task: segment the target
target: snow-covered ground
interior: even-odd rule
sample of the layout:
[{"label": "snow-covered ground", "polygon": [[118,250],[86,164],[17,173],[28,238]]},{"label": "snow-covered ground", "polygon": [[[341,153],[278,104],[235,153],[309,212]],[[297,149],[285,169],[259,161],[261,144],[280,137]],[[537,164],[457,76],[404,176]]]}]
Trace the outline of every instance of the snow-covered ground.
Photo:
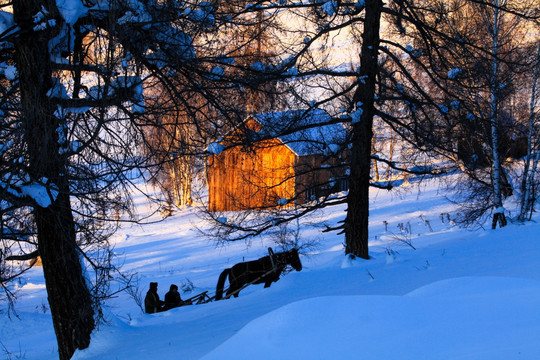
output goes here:
[{"label": "snow-covered ground", "polygon": [[[304,268],[301,272],[290,272],[269,288],[254,284],[242,291],[239,298],[184,307],[153,315],[142,314],[132,297],[124,292],[107,302],[106,315],[109,322],[94,332],[90,348],[76,353],[73,359],[311,359],[540,359],[540,225],[534,221],[523,225],[511,224],[502,230],[459,229],[450,220],[455,209],[439,191],[435,179],[418,186],[409,185],[390,192],[372,189],[371,222],[371,260],[350,260],[344,256],[343,237],[301,224],[300,238],[306,242],[318,241],[318,246],[301,255]],[[218,276],[223,269],[243,260],[255,259],[266,255],[268,246],[275,246],[269,236],[252,242],[218,246],[200,235],[196,228],[207,226],[197,218],[195,207],[178,211],[164,222],[143,226],[125,226],[115,237],[115,251],[125,271],[138,274],[140,292],[145,293],[151,280],[159,282],[159,293],[162,298],[172,282],[182,287],[191,283],[196,287],[191,294],[182,293],[183,299],[207,290],[213,295]],[[4,313],[0,319],[0,359],[56,359],[56,345],[40,268],[30,271],[17,285],[19,297],[16,307],[20,318],[7,319]],[[308,220],[312,223],[335,224],[345,216],[344,208],[331,208]],[[140,199],[139,208],[144,209],[144,200]]]}]

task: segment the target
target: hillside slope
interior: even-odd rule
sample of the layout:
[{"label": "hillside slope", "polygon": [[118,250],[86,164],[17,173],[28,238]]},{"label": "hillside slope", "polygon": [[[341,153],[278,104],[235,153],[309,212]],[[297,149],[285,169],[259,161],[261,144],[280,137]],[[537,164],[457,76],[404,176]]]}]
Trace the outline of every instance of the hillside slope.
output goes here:
[{"label": "hillside slope", "polygon": [[[90,348],[76,353],[73,359],[254,359],[327,359],[342,358],[389,359],[536,359],[540,351],[540,260],[539,225],[535,222],[494,230],[470,230],[457,228],[450,220],[455,209],[439,194],[436,181],[419,186],[410,186],[391,192],[373,190],[371,213],[371,260],[350,260],[343,255],[343,236],[321,232],[305,223],[300,225],[300,236],[303,241],[319,241],[319,246],[302,255],[303,271],[289,273],[266,290],[262,285],[250,286],[241,292],[239,298],[180,308],[153,315],[143,315],[133,299],[124,293],[108,301],[106,311],[109,322],[94,332]],[[125,271],[137,272],[140,291],[144,293],[150,281],[160,282],[159,292],[162,299],[170,284],[192,284],[196,287],[191,294],[182,293],[183,299],[206,290],[213,294],[220,271],[238,262],[265,256],[267,247],[276,245],[267,237],[244,243],[219,246],[200,236],[195,227],[206,227],[196,216],[196,208],[186,208],[160,223],[143,226],[124,227],[115,237],[115,251]],[[6,358],[56,359],[56,346],[49,313],[46,308],[46,295],[40,270],[31,271],[18,285],[20,298],[17,304],[20,319],[7,320],[4,314],[0,329],[0,337]],[[345,216],[344,208],[332,208],[313,216],[308,222],[335,224]],[[145,202],[140,198],[139,208],[144,211]]]}]

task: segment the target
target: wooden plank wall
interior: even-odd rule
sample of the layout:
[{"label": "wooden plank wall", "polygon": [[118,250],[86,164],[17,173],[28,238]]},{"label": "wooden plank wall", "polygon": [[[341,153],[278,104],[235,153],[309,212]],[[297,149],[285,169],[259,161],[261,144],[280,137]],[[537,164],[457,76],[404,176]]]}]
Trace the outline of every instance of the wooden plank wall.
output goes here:
[{"label": "wooden plank wall", "polygon": [[336,192],[342,191],[343,182],[346,177],[346,167],[342,166],[344,160],[340,157],[327,158],[319,154],[305,156],[299,157],[295,168],[296,178],[296,188],[297,204],[301,205],[305,203]]},{"label": "wooden plank wall", "polygon": [[295,185],[294,168],[297,156],[286,146],[276,139],[272,139],[258,143],[256,147],[248,149],[239,146],[209,157],[208,181],[209,191],[209,211],[231,211],[272,207],[276,207],[281,198],[289,199],[295,196]]}]

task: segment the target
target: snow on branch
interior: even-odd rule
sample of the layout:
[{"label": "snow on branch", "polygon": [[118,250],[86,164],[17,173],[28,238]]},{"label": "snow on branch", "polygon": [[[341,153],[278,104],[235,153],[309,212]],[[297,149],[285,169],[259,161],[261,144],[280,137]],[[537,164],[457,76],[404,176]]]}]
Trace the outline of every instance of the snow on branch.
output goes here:
[{"label": "snow on branch", "polygon": [[30,182],[17,181],[14,183],[6,183],[0,179],[0,187],[6,195],[10,195],[15,198],[28,201],[29,200],[33,203],[44,208],[49,207],[56,199],[58,195],[58,191],[55,185],[48,182],[47,178],[43,178],[38,181]]},{"label": "snow on branch", "polygon": [[203,25],[208,28],[214,26],[215,24],[214,9],[212,3],[208,1],[204,1],[199,4],[199,9],[192,10],[188,8],[184,11],[184,15],[185,15],[191,20],[199,23]]},{"label": "snow on branch", "polygon": [[326,1],[321,7],[321,8],[324,12],[330,16],[333,16],[336,11],[337,11],[338,5],[336,1]]},{"label": "snow on branch", "polygon": [[15,26],[15,24],[13,18],[13,14],[4,11],[0,11],[0,34],[4,35],[4,33],[8,31]]},{"label": "snow on branch", "polygon": [[455,79],[462,73],[462,70],[458,68],[456,68],[449,70],[447,73],[448,79],[454,80]]},{"label": "snow on branch", "polygon": [[4,75],[9,81],[11,81],[15,80],[18,74],[16,67],[13,65],[8,65],[4,62],[0,63],[0,75]]},{"label": "snow on branch", "polygon": [[207,152],[214,155],[218,155],[219,154],[225,150],[225,146],[219,143],[215,142],[210,144],[209,144],[206,150],[207,150]]},{"label": "snow on branch", "polygon": [[56,0],[56,4],[59,11],[62,17],[68,24],[72,25],[76,23],[78,19],[86,15],[89,9],[82,4],[81,0]]}]

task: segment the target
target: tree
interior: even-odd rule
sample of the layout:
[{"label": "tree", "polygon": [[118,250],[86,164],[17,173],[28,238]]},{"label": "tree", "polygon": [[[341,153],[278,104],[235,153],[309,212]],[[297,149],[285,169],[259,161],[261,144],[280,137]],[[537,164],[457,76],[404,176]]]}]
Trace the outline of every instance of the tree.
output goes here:
[{"label": "tree", "polygon": [[[291,220],[322,207],[347,202],[347,216],[343,224],[327,230],[344,230],[346,254],[369,259],[368,247],[369,185],[390,189],[392,184],[381,184],[370,180],[371,160],[382,162],[402,172],[412,168],[419,175],[441,171],[425,161],[431,153],[456,158],[454,131],[463,123],[461,117],[453,117],[454,112],[472,111],[474,103],[465,103],[458,94],[459,70],[454,61],[467,64],[469,54],[480,53],[490,59],[503,60],[500,52],[493,57],[493,43],[487,48],[459,36],[459,28],[448,26],[450,20],[470,31],[467,21],[459,23],[460,8],[481,6],[527,20],[536,19],[537,14],[512,7],[495,6],[489,2],[456,1],[451,3],[432,1],[397,0],[386,4],[376,0],[352,3],[329,1],[313,2],[309,4],[275,4],[257,3],[261,9],[281,8],[284,12],[305,20],[296,27],[289,23],[281,31],[288,34],[282,63],[264,68],[265,74],[290,82],[294,99],[308,109],[318,108],[328,112],[328,123],[344,123],[350,131],[350,136],[346,146],[350,151],[349,193],[344,197],[330,197],[288,213],[286,208],[279,213],[264,214],[258,223],[251,217],[246,217],[250,222],[233,221],[222,225],[227,229],[216,232],[220,238],[241,239],[258,234],[276,225]],[[373,118],[376,116],[388,124],[402,140],[418,153],[426,154],[422,166],[392,161],[371,154],[373,134]],[[343,34],[348,40],[361,45],[360,60],[353,60],[348,70],[342,63],[332,64],[331,53],[334,39]],[[300,131],[306,127],[300,118],[295,126],[285,128],[285,134]],[[479,85],[471,76],[470,91]],[[493,140],[492,126],[487,139]],[[310,89],[319,88],[316,97]],[[484,34],[476,30],[478,40]],[[379,26],[382,17],[384,26]]]},{"label": "tree", "polygon": [[167,213],[172,211],[172,206],[179,207],[192,204],[192,184],[196,163],[196,155],[203,151],[205,139],[197,134],[188,114],[180,109],[175,105],[170,93],[161,90],[159,86],[153,89],[154,94],[151,99],[147,99],[147,104],[155,109],[160,109],[159,112],[152,112],[153,121],[162,125],[148,130],[148,144],[142,144],[146,152],[154,158],[159,167],[154,171],[156,175],[152,180],[154,184],[158,185],[165,197],[168,205]]},{"label": "tree", "polygon": [[[1,11],[1,73],[0,183],[2,223],[0,263],[2,287],[16,275],[16,269],[7,264],[7,260],[41,256],[51,312],[61,359],[69,359],[75,351],[89,346],[91,333],[100,314],[100,302],[107,293],[109,277],[115,271],[107,245],[107,239],[121,214],[129,215],[130,202],[126,191],[134,178],[141,175],[152,177],[163,161],[142,150],[141,143],[152,149],[151,129],[173,131],[165,148],[178,150],[175,142],[186,136],[184,124],[204,136],[229,128],[241,118],[237,105],[218,95],[224,90],[240,92],[246,83],[241,66],[235,66],[215,34],[223,30],[256,26],[243,5],[233,1],[222,7],[220,3],[163,1],[92,1],[14,0],[13,15]],[[149,99],[157,88],[168,93],[171,111],[182,115],[158,121],[159,103]],[[217,121],[207,118],[212,111],[225,115]],[[202,101],[194,103],[189,100],[195,95]]]},{"label": "tree", "polygon": [[501,180],[501,162],[499,150],[498,112],[499,102],[498,95],[501,85],[498,81],[499,63],[498,59],[500,35],[499,24],[500,18],[499,0],[494,0],[493,5],[493,21],[491,35],[492,44],[491,51],[490,91],[490,109],[491,145],[493,157],[493,188],[494,198],[493,203],[496,208],[492,227],[495,228],[498,222],[500,227],[506,226],[506,219],[504,213],[502,201]]},{"label": "tree", "polygon": [[[537,93],[537,86],[540,70],[540,45],[537,50],[536,63],[532,83],[530,104],[529,109],[529,115],[527,141],[527,151],[522,178],[521,186],[520,213],[518,217],[519,221],[524,221],[529,211],[532,211],[534,200],[534,178],[540,159],[540,153],[538,150],[538,137],[534,135],[537,134],[537,115],[536,111]],[[533,151],[536,151],[536,156],[533,155]]]},{"label": "tree", "polygon": [[[249,222],[249,226],[240,226],[238,220],[226,225],[227,230],[222,232],[218,231],[220,237],[231,237],[238,239],[258,234],[276,224],[280,224],[325,206],[347,202],[348,206],[347,217],[342,228],[345,233],[347,254],[369,259],[368,246],[369,188],[372,184],[370,178],[370,165],[373,159],[371,152],[373,118],[377,114],[376,105],[379,90],[378,77],[380,72],[379,57],[380,20],[383,9],[383,3],[379,1],[369,1],[352,4],[341,4],[331,1],[304,5],[281,5],[294,14],[306,18],[308,26],[303,22],[295,32],[300,33],[298,45],[287,47],[287,57],[277,66],[264,68],[267,75],[272,75],[283,80],[293,78],[296,89],[292,91],[297,100],[308,107],[304,114],[309,117],[310,110],[316,107],[323,109],[328,113],[328,121],[316,124],[306,124],[303,117],[297,118],[295,124],[283,127],[282,135],[303,131],[314,126],[324,126],[334,123],[346,123],[350,130],[349,142],[341,144],[343,150],[350,147],[350,154],[346,166],[350,168],[348,197],[328,197],[320,202],[309,204],[287,215],[283,213],[264,218],[260,223]],[[325,55],[317,57],[311,52],[342,29],[355,30],[358,25],[362,30],[362,49],[359,69],[344,70],[340,69],[333,69],[324,61]],[[305,98],[301,90],[302,86],[309,89],[319,86],[325,91],[314,101]],[[338,102],[342,103],[345,111],[332,111]],[[305,85],[300,84],[300,79],[305,79]],[[312,80],[315,75],[321,83]],[[314,17],[313,24],[308,22]],[[320,85],[327,80],[326,86]]]},{"label": "tree", "polygon": [[[61,358],[69,358],[76,348],[86,348],[90,341],[90,333],[94,327],[94,314],[90,292],[85,281],[76,239],[74,222],[69,195],[70,191],[66,175],[68,171],[65,157],[59,156],[60,146],[57,130],[59,126],[59,119],[55,116],[56,106],[50,99],[49,92],[56,87],[52,75],[53,71],[48,44],[52,35],[51,31],[34,32],[26,25],[14,40],[14,59],[19,75],[20,98],[21,139],[26,145],[25,154],[26,176],[31,184],[25,186],[42,186],[46,192],[43,197],[26,200],[32,206],[37,235],[37,247],[42,260],[55,332],[59,334],[58,343]],[[19,24],[32,24],[33,15],[43,14],[42,3],[37,1],[14,1],[14,23]],[[12,199],[12,203],[20,203],[19,199]],[[14,188],[13,181],[8,187]],[[47,4],[52,12],[52,4]]]},{"label": "tree", "polygon": [[[178,207],[192,203],[191,187],[193,178],[202,172],[201,165],[205,160],[203,155],[206,139],[220,135],[211,134],[211,122],[207,118],[220,118],[220,113],[205,106],[206,114],[197,114],[197,127],[191,126],[193,114],[174,105],[175,94],[159,90],[160,95],[152,97],[153,107],[161,109],[155,121],[160,121],[165,125],[159,132],[150,136],[152,144],[150,150],[154,155],[163,159],[163,169],[157,172],[154,182],[159,184],[169,203]],[[253,17],[252,25],[226,29],[219,34],[219,41],[225,44],[222,50],[235,65],[235,71],[240,77],[245,68],[276,57],[269,37],[273,24],[272,19],[264,19],[262,11],[255,8],[251,14],[245,14],[246,18]],[[260,81],[247,79],[243,89],[222,89],[220,96],[226,98],[229,103],[237,103],[239,116],[246,116],[251,113],[268,111],[276,106],[276,99],[279,95],[274,81]],[[204,101],[194,92],[189,100],[190,107],[203,106]],[[234,13],[236,6],[248,6],[249,1],[221,5]],[[219,132],[225,133],[238,124],[234,122]],[[157,144],[164,144],[162,148]]]},{"label": "tree", "polygon": [[[438,6],[449,9],[445,13],[441,12],[436,21],[439,31],[451,37],[437,35],[434,39],[438,46],[428,51],[433,60],[426,62],[439,77],[444,85],[444,90],[431,85],[431,92],[439,94],[441,110],[431,115],[432,119],[438,119],[441,130],[447,134],[440,141],[448,143],[441,153],[453,161],[468,178],[459,186],[465,186],[467,208],[463,221],[472,223],[489,211],[493,212],[493,228],[498,222],[502,227],[506,222],[502,200],[513,193],[511,176],[508,169],[515,160],[525,155],[525,115],[517,109],[527,104],[524,95],[529,90],[520,84],[528,84],[531,70],[531,63],[527,55],[530,51],[530,18],[534,11],[530,4],[505,1],[480,2],[456,1],[451,4],[441,2]],[[423,37],[417,34],[416,43],[421,45]],[[440,51],[444,56],[436,56]]]}]

